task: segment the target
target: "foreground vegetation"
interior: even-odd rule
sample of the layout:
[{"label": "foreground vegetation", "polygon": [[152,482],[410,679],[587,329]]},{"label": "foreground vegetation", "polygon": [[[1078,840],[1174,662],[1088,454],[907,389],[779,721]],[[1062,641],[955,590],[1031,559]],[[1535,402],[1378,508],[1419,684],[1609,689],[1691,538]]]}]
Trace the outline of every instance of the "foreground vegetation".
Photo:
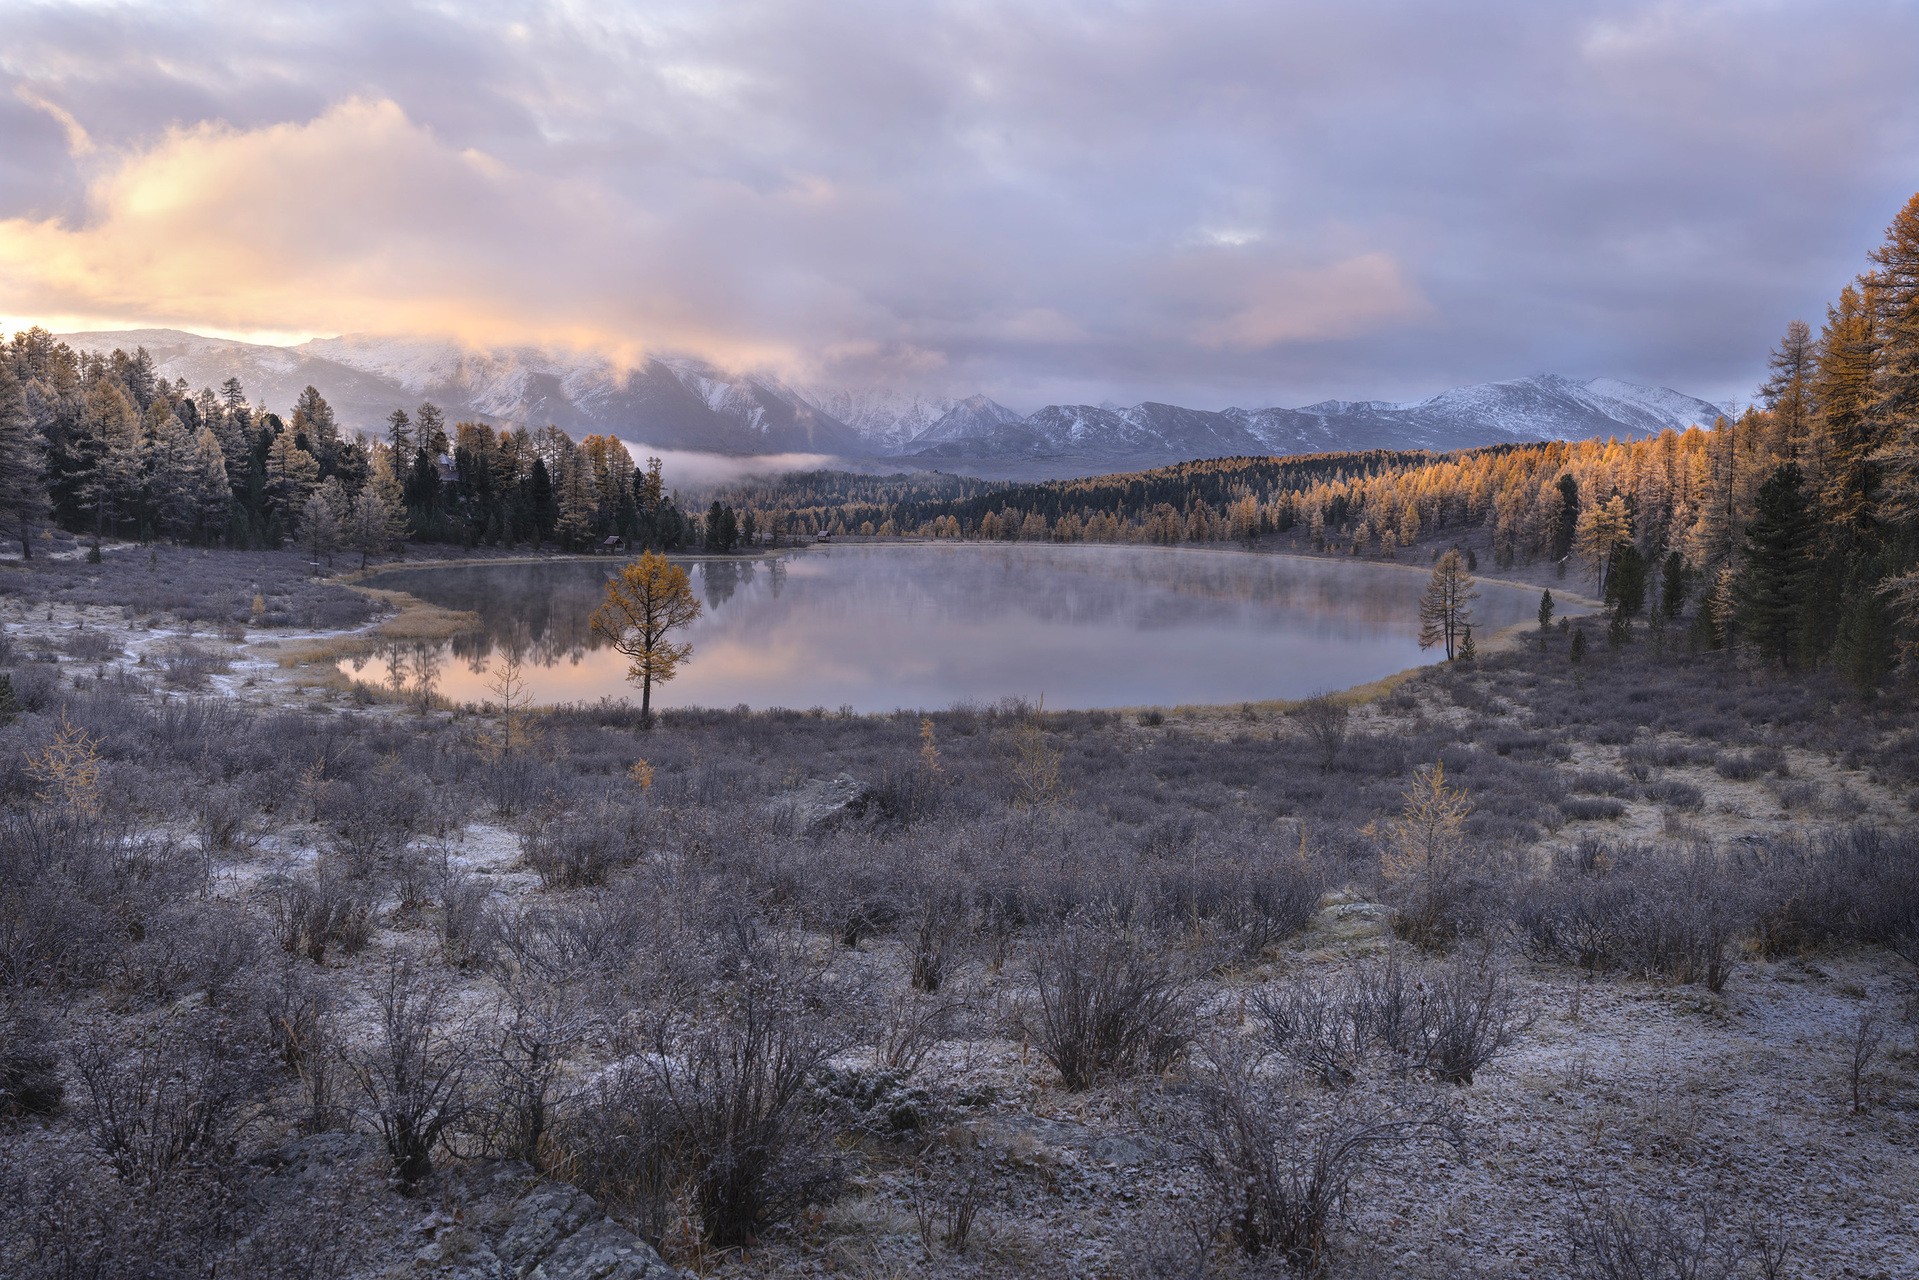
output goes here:
[{"label": "foreground vegetation", "polygon": [[524,1275],[557,1248],[596,1249],[635,1276],[670,1264],[710,1274],[1225,1274],[1269,1270],[1366,1276],[1891,1275],[1911,1270],[1914,964],[1919,961],[1919,720],[1900,698],[1862,708],[1840,688],[1652,640],[1556,624],[1507,652],[1426,671],[1372,705],[1049,714],[1015,704],[879,717],[669,710],[644,734],[632,707],[423,709],[288,692],[247,647],[275,631],[353,625],[368,608],[288,557],[130,550],[6,572],[8,719],[0,738],[0,1086],[0,1270],[11,1276]]}]

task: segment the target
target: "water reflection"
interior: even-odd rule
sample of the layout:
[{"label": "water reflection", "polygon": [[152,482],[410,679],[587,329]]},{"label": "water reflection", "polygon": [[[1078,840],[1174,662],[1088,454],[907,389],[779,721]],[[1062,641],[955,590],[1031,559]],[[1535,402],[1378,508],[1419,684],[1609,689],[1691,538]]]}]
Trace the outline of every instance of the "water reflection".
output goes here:
[{"label": "water reflection", "polygon": [[[1374,564],[1144,548],[925,545],[812,547],[771,560],[687,560],[705,615],[685,632],[695,651],[673,682],[654,693],[661,705],[849,706],[867,711],[1042,695],[1055,708],[1227,702],[1302,695],[1370,680],[1437,656],[1419,651],[1413,633],[1425,573]],[[507,647],[521,653],[532,699],[545,704],[626,695],[624,658],[592,641],[586,624],[616,561],[389,570],[373,581],[480,617],[482,626],[443,647],[438,692],[457,701],[485,701],[492,666]],[[1476,611],[1481,635],[1532,617],[1537,596],[1529,590],[1482,584]],[[375,656],[348,669],[373,684],[391,681],[388,657]]]}]

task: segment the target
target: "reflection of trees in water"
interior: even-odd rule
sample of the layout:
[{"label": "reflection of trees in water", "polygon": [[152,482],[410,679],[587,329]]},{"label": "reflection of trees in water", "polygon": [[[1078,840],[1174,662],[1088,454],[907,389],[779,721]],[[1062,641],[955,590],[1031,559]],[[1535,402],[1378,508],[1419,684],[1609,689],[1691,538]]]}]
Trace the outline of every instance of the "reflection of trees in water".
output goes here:
[{"label": "reflection of trees in water", "polygon": [[697,563],[696,569],[708,611],[715,611],[732,599],[738,589],[752,580],[752,562],[725,560],[708,560]]},{"label": "reflection of trees in water", "polygon": [[[787,594],[788,561],[701,560],[691,563],[709,613],[692,635],[715,625],[714,615],[726,608],[730,630],[740,609],[750,610],[750,630],[761,637],[876,616],[914,616],[937,628],[967,629],[1020,618],[1055,625],[1144,630],[1199,626],[1269,629],[1277,612],[1295,627],[1316,622],[1348,632],[1410,632],[1425,577],[1418,573],[1366,564],[1223,555],[1183,555],[1127,548],[1034,547],[945,548],[910,551],[893,548],[832,548],[808,569],[805,591]],[[579,660],[602,645],[587,624],[616,565],[573,562],[391,572],[375,580],[479,617],[480,629],[453,636],[448,651],[480,675],[492,654],[510,645],[519,648],[525,661],[545,668]],[[1530,593],[1488,587],[1479,606],[1481,629],[1488,631],[1533,616]]]}]

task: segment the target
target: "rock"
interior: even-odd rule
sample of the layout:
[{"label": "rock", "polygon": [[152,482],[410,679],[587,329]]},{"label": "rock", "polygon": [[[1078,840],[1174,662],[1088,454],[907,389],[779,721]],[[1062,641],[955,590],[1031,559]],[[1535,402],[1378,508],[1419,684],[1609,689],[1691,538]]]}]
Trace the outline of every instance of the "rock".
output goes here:
[{"label": "rock", "polygon": [[811,782],[800,788],[791,799],[792,812],[799,830],[808,832],[830,828],[847,819],[864,816],[873,797],[871,786],[843,774],[835,778]]},{"label": "rock", "polygon": [[650,1246],[609,1219],[593,1199],[570,1185],[542,1184],[520,1199],[511,1212],[511,1221],[492,1249],[513,1280],[686,1280],[685,1273],[666,1264]]}]

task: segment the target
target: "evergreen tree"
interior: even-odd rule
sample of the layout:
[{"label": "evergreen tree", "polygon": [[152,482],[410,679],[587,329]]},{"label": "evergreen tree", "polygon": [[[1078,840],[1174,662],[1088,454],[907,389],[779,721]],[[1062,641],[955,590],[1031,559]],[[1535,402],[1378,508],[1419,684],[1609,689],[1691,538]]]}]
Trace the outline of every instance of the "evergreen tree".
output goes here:
[{"label": "evergreen tree", "polygon": [[1736,618],[1739,631],[1762,657],[1790,671],[1797,667],[1802,656],[1800,638],[1807,608],[1812,549],[1817,529],[1799,466],[1790,462],[1775,470],[1761,486],[1754,515],[1747,531],[1744,561],[1736,589]]},{"label": "evergreen tree", "polygon": [[1836,671],[1865,699],[1873,698],[1890,674],[1895,663],[1895,634],[1890,603],[1880,581],[1868,570],[1855,573],[1844,586],[1832,657]]},{"label": "evergreen tree", "polygon": [[1661,592],[1660,607],[1661,616],[1669,621],[1678,617],[1684,606],[1689,590],[1689,575],[1684,558],[1677,550],[1668,553],[1661,568],[1660,583]]},{"label": "evergreen tree", "polygon": [[543,542],[551,538],[558,520],[559,510],[551,479],[544,459],[535,458],[528,481],[528,506],[536,542]]},{"label": "evergreen tree", "polygon": [[224,448],[210,426],[202,425],[195,439],[190,488],[194,535],[200,542],[210,542],[225,525],[231,498]]},{"label": "evergreen tree", "polygon": [[18,539],[24,558],[31,559],[33,530],[49,513],[45,441],[30,415],[24,390],[10,362],[0,358],[0,525],[8,538]]},{"label": "evergreen tree", "polygon": [[1558,480],[1559,505],[1553,527],[1550,558],[1563,564],[1571,553],[1581,514],[1581,502],[1577,480],[1570,474],[1564,474]]},{"label": "evergreen tree", "polygon": [[1604,597],[1609,609],[1609,639],[1615,647],[1624,642],[1629,633],[1632,620],[1644,610],[1648,572],[1645,560],[1635,546],[1628,542],[1615,546]]},{"label": "evergreen tree", "polygon": [[297,516],[321,479],[319,460],[298,444],[298,438],[291,430],[283,430],[274,437],[268,450],[266,464],[267,499],[283,517]]}]

